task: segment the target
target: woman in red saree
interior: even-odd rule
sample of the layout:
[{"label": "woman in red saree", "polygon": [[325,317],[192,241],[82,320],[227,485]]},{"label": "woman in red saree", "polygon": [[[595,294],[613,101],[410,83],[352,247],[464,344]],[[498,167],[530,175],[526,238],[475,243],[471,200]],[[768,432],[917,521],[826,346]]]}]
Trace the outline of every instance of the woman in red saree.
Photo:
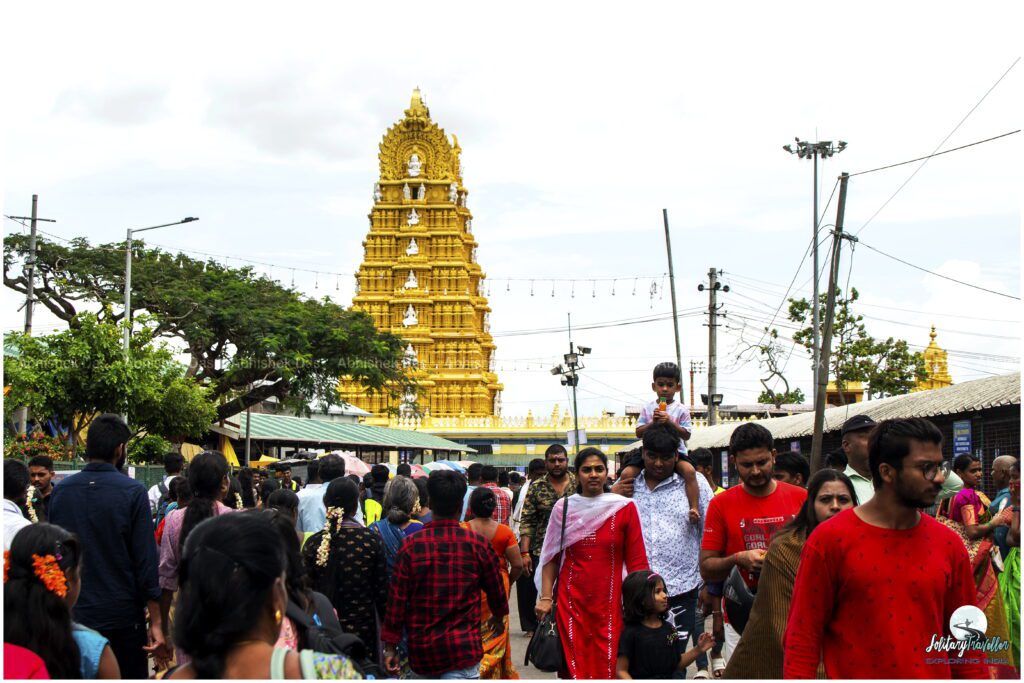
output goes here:
[{"label": "woman in red saree", "polygon": [[[608,476],[607,457],[597,448],[586,448],[578,454],[575,464],[579,493],[557,502],[552,511],[537,573],[539,596],[535,612],[539,621],[552,610],[552,592],[557,574],[556,619],[566,664],[558,676],[574,679],[614,679],[618,642],[622,630],[621,587],[624,574],[649,568],[638,514],[632,500],[606,491]],[[565,500],[567,507],[563,553],[560,547]]]},{"label": "woman in red saree", "polygon": [[[1008,508],[994,518],[989,513],[990,502],[983,492],[976,490],[982,479],[982,466],[979,460],[968,453],[957,457],[954,461],[953,469],[964,482],[963,489],[957,493],[945,510],[941,506],[937,519],[956,532],[964,543],[969,555],[976,584],[975,606],[983,610],[988,624],[986,635],[990,638],[997,636],[1004,641],[1009,641],[1009,631],[1008,620],[993,561],[993,553],[998,554],[992,539],[993,532],[1000,525],[1009,525],[1013,515]],[[1014,677],[1012,665],[989,664],[989,673],[992,678]],[[1009,653],[1004,651],[991,655],[996,658],[1009,658]]]}]

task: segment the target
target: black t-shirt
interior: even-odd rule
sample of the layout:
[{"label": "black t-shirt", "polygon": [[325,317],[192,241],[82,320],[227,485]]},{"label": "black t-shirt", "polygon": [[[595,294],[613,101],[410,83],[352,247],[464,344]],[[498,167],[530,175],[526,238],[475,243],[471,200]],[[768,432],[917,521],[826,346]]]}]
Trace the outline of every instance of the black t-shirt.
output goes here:
[{"label": "black t-shirt", "polygon": [[650,628],[640,624],[625,625],[619,641],[618,656],[626,656],[629,661],[629,675],[635,679],[667,679],[672,678],[678,667],[680,657],[686,650],[686,644],[671,625],[663,621],[658,628]]}]

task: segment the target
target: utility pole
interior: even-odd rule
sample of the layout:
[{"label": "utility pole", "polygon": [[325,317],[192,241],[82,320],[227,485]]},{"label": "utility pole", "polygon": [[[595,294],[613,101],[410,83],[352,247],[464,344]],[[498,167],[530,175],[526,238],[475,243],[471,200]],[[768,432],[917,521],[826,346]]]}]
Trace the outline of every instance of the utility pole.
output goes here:
[{"label": "utility pole", "polygon": [[836,281],[838,277],[842,240],[847,239],[854,243],[857,239],[851,235],[844,235],[843,230],[849,175],[845,172],[840,175],[840,184],[836,223],[833,235],[833,246],[832,261],[830,269],[822,350],[821,365],[817,368],[814,428],[812,440],[811,467],[812,473],[819,471],[822,465],[821,455],[823,436],[826,390],[828,379],[834,321],[834,315],[836,292]]},{"label": "utility pole", "polygon": [[[26,292],[24,334],[31,335],[35,299],[34,292],[34,282],[36,261],[37,221],[57,222],[53,219],[38,218],[38,195],[33,194],[31,213],[30,217],[14,216],[9,217],[16,220],[30,220],[29,256],[26,262],[26,277],[27,281]],[[21,407],[16,411],[15,424],[21,434],[27,431],[28,407]]]},{"label": "utility pole", "polygon": [[[706,404],[708,411],[708,426],[717,424],[717,406],[721,403],[722,397],[717,391],[717,312],[719,307],[717,303],[717,293],[720,289],[724,292],[729,292],[729,286],[723,286],[717,279],[719,271],[712,267],[708,271],[709,283],[709,306],[708,310],[709,342],[708,373],[708,391]],[[698,284],[698,291],[703,291],[705,287],[703,284]]]},{"label": "utility pole", "polygon": [[[812,143],[801,141],[798,137],[794,139],[798,145],[795,151],[789,143],[782,148],[791,154],[797,154],[799,158],[812,158],[814,170],[813,179],[813,237],[812,241],[813,261],[813,274],[812,329],[813,338],[812,361],[816,378],[820,362],[820,352],[821,346],[819,342],[820,319],[819,310],[819,264],[818,235],[820,224],[820,220],[818,208],[818,160],[819,156],[826,158],[844,150],[847,146],[846,141],[838,140],[838,146],[834,146],[831,140]],[[814,384],[814,400],[817,401],[817,384]]]},{"label": "utility pole", "polygon": [[27,292],[25,305],[26,309],[24,329],[25,334],[31,335],[32,327],[32,320],[34,304],[34,283],[36,252],[38,195],[33,193],[30,223],[30,242],[29,246],[30,256],[27,266],[28,271],[27,276]]},{"label": "utility pole", "polygon": [[[680,337],[678,323],[678,318],[676,294],[674,279],[674,269],[672,255],[669,227],[667,213],[667,209],[663,209],[663,219],[666,245],[669,271],[670,289],[672,307],[674,332],[675,342],[675,348],[677,360],[677,367],[682,370]],[[691,379],[691,395],[692,393],[692,377]]]},{"label": "utility pole", "polygon": [[703,361],[695,361],[691,360],[689,373],[690,377],[690,407],[692,408],[695,402],[694,391],[694,377],[697,372],[703,372],[704,366]]}]

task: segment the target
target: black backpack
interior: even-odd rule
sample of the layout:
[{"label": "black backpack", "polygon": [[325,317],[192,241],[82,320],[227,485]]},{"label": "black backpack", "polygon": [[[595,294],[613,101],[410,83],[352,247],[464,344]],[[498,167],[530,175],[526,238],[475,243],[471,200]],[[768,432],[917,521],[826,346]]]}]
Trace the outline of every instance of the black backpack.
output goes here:
[{"label": "black backpack", "polygon": [[344,632],[329,600],[322,593],[312,592],[315,614],[319,622],[309,615],[297,604],[289,600],[285,613],[295,624],[299,632],[300,639],[305,648],[326,654],[338,654],[347,656],[364,678],[383,678],[383,673],[376,662],[376,658],[367,645],[356,635]]}]

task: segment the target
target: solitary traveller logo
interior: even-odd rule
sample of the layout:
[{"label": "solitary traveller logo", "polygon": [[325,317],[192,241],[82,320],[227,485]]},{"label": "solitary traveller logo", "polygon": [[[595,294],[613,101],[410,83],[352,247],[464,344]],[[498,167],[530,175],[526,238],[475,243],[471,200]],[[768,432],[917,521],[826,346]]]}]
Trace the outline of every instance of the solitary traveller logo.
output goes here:
[{"label": "solitary traveller logo", "polygon": [[926,650],[927,653],[946,653],[956,651],[958,657],[963,658],[967,651],[990,653],[998,652],[1009,649],[1009,643],[998,636],[986,637],[986,631],[988,626],[986,617],[983,611],[974,605],[964,605],[955,610],[951,616],[949,625],[952,637],[933,634],[931,642]]}]

